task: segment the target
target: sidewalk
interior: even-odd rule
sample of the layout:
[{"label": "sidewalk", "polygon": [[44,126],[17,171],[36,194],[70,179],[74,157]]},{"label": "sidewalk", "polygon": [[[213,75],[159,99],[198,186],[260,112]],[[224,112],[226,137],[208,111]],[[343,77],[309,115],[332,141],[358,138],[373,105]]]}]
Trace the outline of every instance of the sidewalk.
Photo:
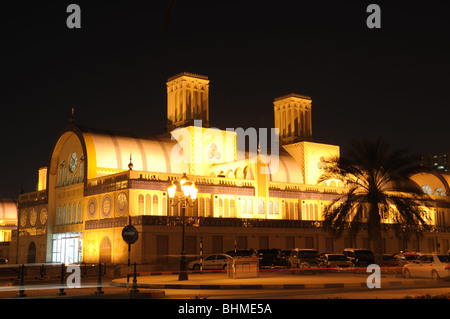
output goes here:
[{"label": "sidewalk", "polygon": [[[219,273],[189,273],[189,279],[186,281],[179,281],[177,274],[142,275],[137,277],[137,284],[138,288],[160,289],[312,289],[335,288],[367,288],[367,279],[370,274],[338,273],[292,274],[289,272],[260,272],[259,278],[249,278],[229,279],[224,271]],[[398,287],[405,287],[435,285],[442,285],[436,281],[424,279],[405,279],[397,275],[389,274],[381,276],[381,288]],[[126,278],[112,279],[112,285],[119,286],[127,286]],[[131,276],[129,285],[131,286],[133,278]]]}]

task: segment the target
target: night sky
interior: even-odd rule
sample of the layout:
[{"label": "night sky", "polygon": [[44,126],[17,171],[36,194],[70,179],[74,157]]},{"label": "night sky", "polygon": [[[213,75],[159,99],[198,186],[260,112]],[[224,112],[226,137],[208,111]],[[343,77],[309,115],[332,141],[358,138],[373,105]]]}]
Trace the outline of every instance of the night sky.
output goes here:
[{"label": "night sky", "polygon": [[[0,7],[1,88],[0,101],[1,119],[0,198],[17,198],[22,187],[25,192],[35,191],[40,166],[48,166],[52,148],[61,129],[67,124],[73,106],[77,123],[87,126],[139,134],[157,135],[165,132],[166,118],[166,82],[168,77],[184,71],[208,76],[210,80],[210,123],[212,127],[273,128],[273,99],[292,92],[312,97],[313,137],[315,141],[339,145],[344,153],[352,139],[382,137],[388,140],[393,148],[407,147],[411,153],[449,151],[449,129],[450,23],[448,2],[376,1],[175,1],[172,10],[166,10],[170,1],[71,1],[19,2]],[[81,6],[81,29],[69,29],[66,25],[67,7],[71,2]],[[381,29],[368,29],[366,8],[371,2],[381,6]]]}]

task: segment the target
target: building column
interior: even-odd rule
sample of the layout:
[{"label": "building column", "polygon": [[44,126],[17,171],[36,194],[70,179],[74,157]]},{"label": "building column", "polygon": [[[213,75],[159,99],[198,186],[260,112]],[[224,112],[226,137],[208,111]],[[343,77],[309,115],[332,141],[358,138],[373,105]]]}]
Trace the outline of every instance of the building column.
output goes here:
[{"label": "building column", "polygon": [[308,136],[311,137],[312,137],[312,125],[311,120],[312,122],[311,113],[311,109],[309,109],[307,114],[308,118],[307,117],[308,129]]},{"label": "building column", "polygon": [[290,135],[291,137],[295,136],[295,106],[293,102],[290,103],[291,122],[291,130]]}]

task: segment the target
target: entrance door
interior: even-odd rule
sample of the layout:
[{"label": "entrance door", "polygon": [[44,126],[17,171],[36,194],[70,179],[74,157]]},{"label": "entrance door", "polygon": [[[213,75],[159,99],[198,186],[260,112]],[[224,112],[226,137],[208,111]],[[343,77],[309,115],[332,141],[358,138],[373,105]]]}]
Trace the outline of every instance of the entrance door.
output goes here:
[{"label": "entrance door", "polygon": [[35,263],[36,261],[36,246],[34,242],[32,242],[29,244],[27,258],[27,263]]},{"label": "entrance door", "polygon": [[100,263],[111,263],[111,244],[110,240],[106,235],[102,240],[100,244],[100,255],[99,259]]}]

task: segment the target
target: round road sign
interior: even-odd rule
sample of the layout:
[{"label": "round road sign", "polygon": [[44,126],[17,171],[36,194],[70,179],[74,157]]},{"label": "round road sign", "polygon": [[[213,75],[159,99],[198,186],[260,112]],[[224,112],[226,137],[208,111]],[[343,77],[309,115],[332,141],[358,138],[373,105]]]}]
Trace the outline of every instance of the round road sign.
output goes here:
[{"label": "round road sign", "polygon": [[137,229],[133,226],[132,225],[128,225],[124,227],[122,231],[122,235],[123,239],[126,243],[131,244],[135,243],[138,239],[138,233]]}]

